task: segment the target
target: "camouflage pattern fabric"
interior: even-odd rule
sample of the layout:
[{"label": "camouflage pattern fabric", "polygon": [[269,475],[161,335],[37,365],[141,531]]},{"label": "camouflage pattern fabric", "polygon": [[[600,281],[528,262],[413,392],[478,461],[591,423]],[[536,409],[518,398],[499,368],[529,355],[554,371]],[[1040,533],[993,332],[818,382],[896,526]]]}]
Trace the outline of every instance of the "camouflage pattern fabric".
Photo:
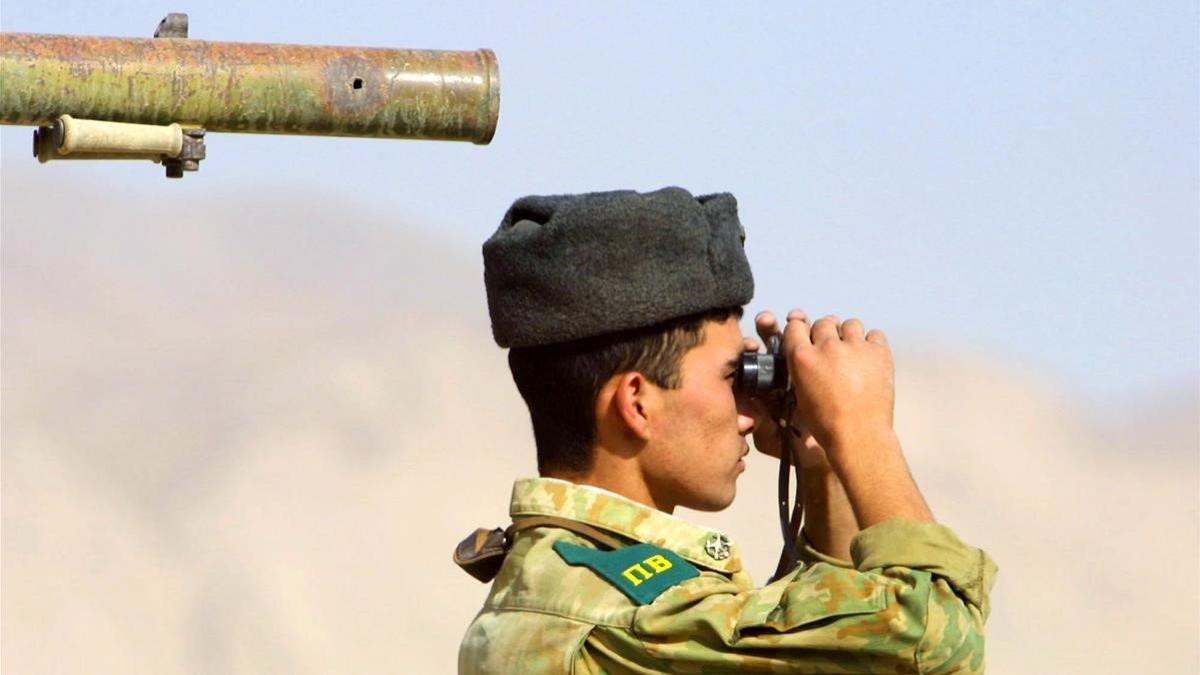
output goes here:
[{"label": "camouflage pattern fabric", "polygon": [[603,490],[555,479],[521,479],[514,484],[511,511],[514,520],[536,515],[551,515],[576,520],[613,533],[632,545],[642,543],[667,549],[693,565],[700,573],[663,590],[647,604],[638,604],[611,581],[587,566],[569,565],[554,547],[556,541],[596,549],[589,539],[562,528],[540,527],[519,532],[483,607],[464,637],[459,654],[460,673],[720,673],[743,672],[816,673],[982,673],[984,669],[984,623],[996,567],[984,552],[967,546],[943,525],[893,519],[859,532],[852,545],[853,561],[838,561],[804,546],[797,567],[779,581],[757,589],[744,569],[737,547],[723,535]]}]

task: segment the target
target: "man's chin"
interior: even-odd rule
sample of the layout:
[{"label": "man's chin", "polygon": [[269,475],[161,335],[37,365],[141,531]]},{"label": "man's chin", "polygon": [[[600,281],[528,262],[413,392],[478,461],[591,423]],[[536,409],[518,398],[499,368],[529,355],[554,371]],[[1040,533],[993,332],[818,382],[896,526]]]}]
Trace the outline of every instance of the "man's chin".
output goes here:
[{"label": "man's chin", "polygon": [[717,512],[725,509],[732,505],[736,495],[736,484],[731,486],[728,495],[709,495],[699,496],[691,503],[680,505],[693,510],[701,512]]}]

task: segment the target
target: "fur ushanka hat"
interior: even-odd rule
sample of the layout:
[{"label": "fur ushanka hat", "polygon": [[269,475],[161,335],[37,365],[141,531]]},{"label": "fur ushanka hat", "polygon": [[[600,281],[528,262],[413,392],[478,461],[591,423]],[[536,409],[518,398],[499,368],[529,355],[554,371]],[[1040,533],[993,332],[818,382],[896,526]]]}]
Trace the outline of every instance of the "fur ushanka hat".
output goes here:
[{"label": "fur ushanka hat", "polygon": [[745,305],[753,296],[753,277],[743,249],[744,231],[738,219],[736,199],[728,192],[695,197],[682,188],[670,187],[653,192],[616,191],[554,196],[529,196],[518,199],[507,211],[497,231],[483,246],[487,297],[494,338],[501,347],[529,347],[570,341],[642,327],[717,308]]}]

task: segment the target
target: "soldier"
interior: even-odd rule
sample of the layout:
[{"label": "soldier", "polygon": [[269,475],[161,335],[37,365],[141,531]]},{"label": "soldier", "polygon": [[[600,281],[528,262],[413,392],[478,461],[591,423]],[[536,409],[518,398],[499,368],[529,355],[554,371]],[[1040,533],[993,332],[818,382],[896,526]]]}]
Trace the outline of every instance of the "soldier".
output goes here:
[{"label": "soldier", "polygon": [[891,673],[983,672],[983,627],[996,566],[934,519],[910,475],[892,425],[893,367],[886,337],[857,321],[826,317],[811,324],[803,312],[792,310],[782,331],[771,313],[760,314],[756,323],[762,339],[780,334],[793,385],[795,418],[779,422],[806,429],[795,459],[803,469],[807,517],[796,564],[767,586],[755,587],[728,537],[670,515],[677,506],[716,512],[732,503],[752,432],[759,450],[779,456],[778,430],[759,402],[737,391],[733,379],[743,351],[760,347],[740,334],[738,321],[754,290],[734,198],[729,193],[696,197],[677,187],[644,194],[626,191],[518,199],[483,248],[487,295],[495,340],[509,351],[510,371],[532,417],[540,477],[515,481],[510,510],[514,523],[507,532],[479,530],[460,545],[455,560],[479,578],[496,581],[459,648],[460,673],[724,672]]}]

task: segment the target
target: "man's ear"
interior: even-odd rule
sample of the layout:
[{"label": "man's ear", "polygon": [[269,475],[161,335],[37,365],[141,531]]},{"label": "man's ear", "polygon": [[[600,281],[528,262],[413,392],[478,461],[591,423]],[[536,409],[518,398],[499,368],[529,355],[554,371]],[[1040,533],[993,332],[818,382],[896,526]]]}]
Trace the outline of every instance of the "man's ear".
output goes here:
[{"label": "man's ear", "polygon": [[622,373],[614,376],[603,389],[600,399],[601,409],[597,412],[611,423],[618,423],[623,432],[644,441],[650,438],[650,420],[656,413],[659,402],[659,389],[641,373],[635,371]]}]

